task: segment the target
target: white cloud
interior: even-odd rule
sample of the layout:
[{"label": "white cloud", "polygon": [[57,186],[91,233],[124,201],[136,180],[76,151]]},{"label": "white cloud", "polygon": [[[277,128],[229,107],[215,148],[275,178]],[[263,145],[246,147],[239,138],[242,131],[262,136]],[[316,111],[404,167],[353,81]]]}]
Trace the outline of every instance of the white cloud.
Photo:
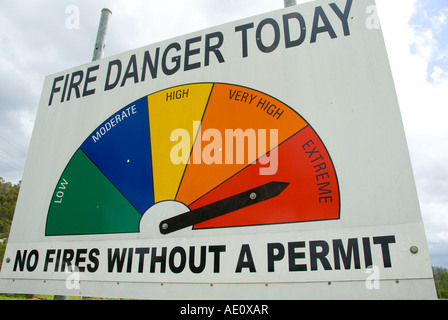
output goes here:
[{"label": "white cloud", "polygon": [[433,71],[430,75],[430,77],[435,85],[438,86],[442,85],[448,78],[448,71],[444,71],[443,69],[438,66],[435,66]]},{"label": "white cloud", "polygon": [[440,51],[447,43],[442,43],[438,35],[446,25],[447,10],[441,12],[431,19],[427,18],[428,24],[419,27],[408,23],[414,15],[426,14],[416,10],[419,1],[399,0],[377,0],[381,20],[398,96],[412,161],[420,200],[422,213],[431,252],[437,256],[436,262],[448,267],[448,254],[443,256],[441,252],[447,252],[448,244],[448,193],[448,151],[445,146],[448,139],[448,127],[445,122],[448,117],[448,71],[439,66],[434,64],[435,57],[440,59],[443,55]]},{"label": "white cloud", "polygon": [[415,54],[424,57],[428,64],[428,69],[427,76],[429,81],[438,84],[447,78],[448,64],[448,56],[447,52],[448,46],[447,38],[448,32],[448,7],[443,8],[432,6],[427,2],[420,2],[417,7],[418,13],[414,15],[410,22],[415,34],[415,39],[412,45],[413,50],[415,50]]},{"label": "white cloud", "polygon": [[[413,13],[416,1],[403,0],[389,1],[378,1],[384,32],[401,109],[407,133],[411,135],[428,133],[435,134],[448,134],[448,128],[445,124],[445,120],[448,115],[448,110],[445,105],[448,98],[448,79],[444,76],[448,73],[440,67],[435,69],[430,73],[435,82],[431,83],[427,79],[432,54],[439,42],[434,39],[433,32],[429,29],[423,33],[412,28],[408,23]],[[400,11],[400,15],[395,14]]]}]

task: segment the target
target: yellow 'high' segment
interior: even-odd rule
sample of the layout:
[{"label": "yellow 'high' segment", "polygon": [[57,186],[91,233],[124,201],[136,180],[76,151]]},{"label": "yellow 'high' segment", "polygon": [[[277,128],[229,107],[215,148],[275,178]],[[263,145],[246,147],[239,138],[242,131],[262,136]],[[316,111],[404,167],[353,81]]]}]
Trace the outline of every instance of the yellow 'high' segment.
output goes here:
[{"label": "yellow 'high' segment", "polygon": [[188,150],[191,150],[199,126],[194,126],[194,122],[200,122],[204,113],[210,94],[213,84],[192,84],[164,90],[148,96],[148,105],[150,124],[151,144],[153,167],[155,202],[174,199],[182,178],[185,169],[186,163],[175,164],[170,157],[172,150],[180,141],[172,141],[172,132],[179,129],[184,132],[188,132],[189,144]]}]

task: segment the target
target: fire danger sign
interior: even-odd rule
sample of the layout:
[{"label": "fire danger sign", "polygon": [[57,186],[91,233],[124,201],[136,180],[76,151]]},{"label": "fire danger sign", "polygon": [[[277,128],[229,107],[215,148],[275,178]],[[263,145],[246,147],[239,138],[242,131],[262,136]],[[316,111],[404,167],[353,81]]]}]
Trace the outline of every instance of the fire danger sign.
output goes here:
[{"label": "fire danger sign", "polygon": [[320,0],[242,20],[148,46],[46,77],[20,194],[0,279],[3,291],[69,295],[171,299],[197,299],[404,298],[435,298],[435,292],[428,252],[406,141],[381,29],[366,27],[374,1]]}]

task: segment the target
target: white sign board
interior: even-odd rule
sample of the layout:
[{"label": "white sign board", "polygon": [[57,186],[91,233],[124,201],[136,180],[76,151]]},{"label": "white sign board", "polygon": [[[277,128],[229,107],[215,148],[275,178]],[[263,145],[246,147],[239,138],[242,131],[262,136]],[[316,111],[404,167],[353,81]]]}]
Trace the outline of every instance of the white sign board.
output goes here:
[{"label": "white sign board", "polygon": [[1,291],[91,296],[178,299],[435,298],[434,283],[412,170],[388,60],[373,1],[321,0],[280,10],[162,42],[46,77],[19,199],[1,273]]}]

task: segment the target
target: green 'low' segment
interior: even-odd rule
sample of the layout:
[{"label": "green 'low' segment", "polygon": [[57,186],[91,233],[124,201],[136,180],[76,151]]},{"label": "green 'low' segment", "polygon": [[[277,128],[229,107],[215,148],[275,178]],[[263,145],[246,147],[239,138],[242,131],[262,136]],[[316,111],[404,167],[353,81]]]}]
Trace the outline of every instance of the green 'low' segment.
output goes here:
[{"label": "green 'low' segment", "polygon": [[47,218],[46,229],[46,236],[115,233],[128,233],[137,232],[141,215],[104,175],[86,155],[83,151],[79,149],[68,164],[54,192]]}]

